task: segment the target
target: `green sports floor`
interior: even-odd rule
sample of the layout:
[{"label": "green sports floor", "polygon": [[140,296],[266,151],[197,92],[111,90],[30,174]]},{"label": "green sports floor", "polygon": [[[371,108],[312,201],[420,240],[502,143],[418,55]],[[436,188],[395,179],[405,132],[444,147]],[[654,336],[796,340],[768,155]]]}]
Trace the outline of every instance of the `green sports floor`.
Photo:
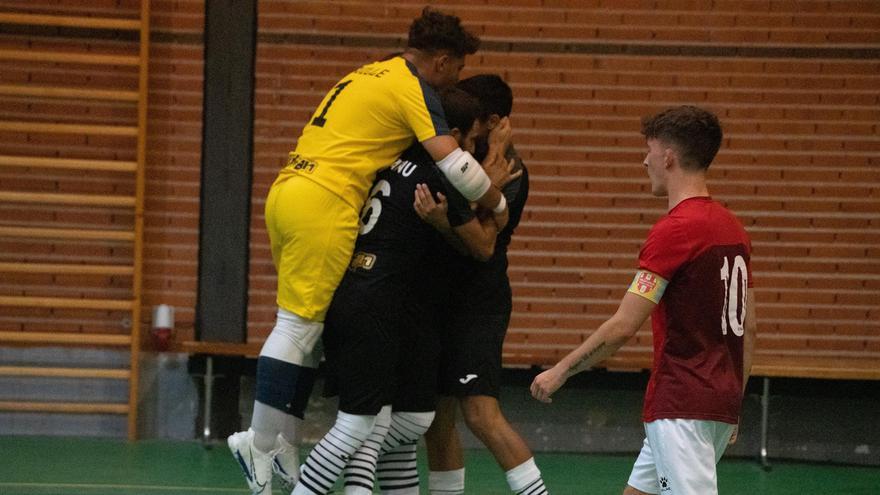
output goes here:
[{"label": "green sports floor", "polygon": [[[200,443],[152,440],[130,443],[120,440],[71,438],[21,437],[0,437],[0,495],[52,495],[211,494],[248,494],[238,468],[223,443],[206,450]],[[823,465],[803,463],[775,462],[771,471],[765,473],[753,460],[732,459],[722,461],[719,467],[720,491],[721,495],[820,495],[872,495],[880,493],[880,468]],[[536,457],[550,492],[556,495],[619,495],[635,456],[554,454],[541,454]],[[503,474],[486,451],[466,451],[468,494],[508,494]]]}]

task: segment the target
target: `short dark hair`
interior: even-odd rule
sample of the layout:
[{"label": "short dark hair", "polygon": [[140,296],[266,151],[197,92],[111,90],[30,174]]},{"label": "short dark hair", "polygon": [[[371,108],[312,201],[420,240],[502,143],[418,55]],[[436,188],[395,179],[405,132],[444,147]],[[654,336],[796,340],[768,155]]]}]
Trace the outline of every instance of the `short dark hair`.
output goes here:
[{"label": "short dark hair", "polygon": [[441,102],[446,118],[447,123],[450,129],[457,128],[464,134],[470,132],[481,111],[480,103],[477,98],[460,89],[453,87],[440,91]]},{"label": "short dark hair", "polygon": [[682,157],[683,167],[690,170],[703,170],[707,169],[716,155],[720,147],[723,135],[719,120],[713,113],[695,106],[680,106],[671,108],[650,117],[645,117],[642,121],[642,134],[648,139],[657,139],[675,147]]},{"label": "short dark hair", "polygon": [[506,117],[510,115],[512,109],[513,99],[512,91],[509,85],[497,74],[479,74],[459,81],[456,86],[461,89],[478,98],[483,108],[483,112],[481,115],[481,120],[486,120],[491,114],[496,114],[502,117]]},{"label": "short dark hair", "polygon": [[480,43],[479,38],[463,28],[460,20],[457,16],[445,14],[430,7],[425,7],[420,17],[416,18],[410,26],[407,47],[432,52],[444,50],[457,57],[463,57],[474,53],[478,50]]}]

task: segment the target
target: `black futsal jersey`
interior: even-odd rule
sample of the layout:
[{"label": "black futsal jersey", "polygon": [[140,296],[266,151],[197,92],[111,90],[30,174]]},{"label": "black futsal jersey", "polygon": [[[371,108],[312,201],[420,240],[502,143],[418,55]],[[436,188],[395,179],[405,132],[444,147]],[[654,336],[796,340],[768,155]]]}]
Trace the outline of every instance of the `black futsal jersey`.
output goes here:
[{"label": "black futsal jersey", "polygon": [[[428,411],[434,409],[434,384],[436,379],[439,342],[435,325],[438,293],[445,284],[436,284],[432,246],[443,241],[434,228],[420,219],[414,208],[414,196],[417,184],[426,184],[434,194],[446,191],[435,163],[421,145],[413,145],[389,168],[378,174],[361,213],[361,226],[349,267],[335,293],[327,314],[323,336],[326,361],[325,395],[339,395],[339,410],[352,414],[375,415],[384,404],[393,403],[395,409],[407,411]],[[460,216],[465,222],[468,218],[463,212]]]},{"label": "black futsal jersey", "polygon": [[[335,294],[348,296],[354,291],[362,298],[384,306],[432,281],[424,279],[435,272],[428,268],[436,263],[431,246],[443,241],[434,228],[420,219],[413,207],[416,184],[426,184],[435,196],[437,192],[446,193],[448,186],[431,157],[419,143],[411,147],[389,168],[378,174],[361,213],[361,225],[350,266]],[[451,205],[448,216],[453,227],[468,222],[472,216],[467,202]]]},{"label": "black futsal jersey", "polygon": [[[529,186],[528,171],[511,145],[506,154],[508,159],[516,160],[515,170],[522,169],[522,175],[505,186],[502,191],[509,205],[509,221],[503,230],[498,234],[493,255],[486,261],[478,261],[468,256],[463,256],[449,246],[440,245],[436,247],[434,256],[446,269],[451,278],[448,283],[458,289],[450,294],[452,300],[443,302],[444,306],[469,314],[509,314],[511,310],[511,291],[507,274],[508,263],[507,249],[514,231],[518,225],[528,196]],[[456,191],[448,193],[450,209],[466,200]],[[471,219],[474,213],[469,213]]]}]

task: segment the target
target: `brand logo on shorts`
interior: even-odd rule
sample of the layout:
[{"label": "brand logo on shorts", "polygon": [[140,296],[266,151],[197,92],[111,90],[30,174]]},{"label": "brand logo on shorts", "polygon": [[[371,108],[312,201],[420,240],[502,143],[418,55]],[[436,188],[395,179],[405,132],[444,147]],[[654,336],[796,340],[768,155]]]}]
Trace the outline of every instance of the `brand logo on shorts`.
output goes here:
[{"label": "brand logo on shorts", "polygon": [[672,490],[671,489],[668,479],[666,477],[662,477],[660,478],[661,492],[664,492]]},{"label": "brand logo on shorts", "polygon": [[479,376],[475,374],[468,374],[464,377],[459,379],[460,384],[466,384],[475,379]]},{"label": "brand logo on shorts", "polygon": [[465,173],[469,166],[469,162],[466,161],[462,167],[460,169],[461,173]]},{"label": "brand logo on shorts", "polygon": [[358,252],[353,255],[349,267],[351,271],[357,270],[355,269],[371,270],[375,263],[377,257],[373,254],[364,252]]}]

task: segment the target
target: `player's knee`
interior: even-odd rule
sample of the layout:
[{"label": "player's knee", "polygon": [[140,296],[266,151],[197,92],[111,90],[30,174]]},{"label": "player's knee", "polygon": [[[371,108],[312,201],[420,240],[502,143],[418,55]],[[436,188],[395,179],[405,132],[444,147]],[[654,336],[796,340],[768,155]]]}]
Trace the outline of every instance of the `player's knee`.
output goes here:
[{"label": "player's knee", "polygon": [[426,433],[430,426],[435,416],[434,410],[429,412],[393,412],[391,416],[391,430],[404,437],[405,441],[414,441]]},{"label": "player's knee", "polygon": [[433,420],[430,429],[431,432],[444,431],[454,428],[455,424],[458,406],[458,400],[448,397],[442,397],[437,402]]},{"label": "player's knee", "polygon": [[465,422],[470,430],[475,433],[487,431],[493,431],[497,422],[503,419],[497,400],[492,397],[483,396],[461,398],[461,406],[462,412]]},{"label": "player's knee", "polygon": [[345,433],[350,438],[356,440],[359,444],[365,440],[373,430],[377,416],[373,415],[361,415],[351,414],[340,411],[338,411],[334,428]]},{"label": "player's knee", "polygon": [[323,329],[323,323],[306,319],[279,308],[275,325],[261,351],[260,355],[307,367],[316,367],[320,358],[320,351],[315,352]]}]

